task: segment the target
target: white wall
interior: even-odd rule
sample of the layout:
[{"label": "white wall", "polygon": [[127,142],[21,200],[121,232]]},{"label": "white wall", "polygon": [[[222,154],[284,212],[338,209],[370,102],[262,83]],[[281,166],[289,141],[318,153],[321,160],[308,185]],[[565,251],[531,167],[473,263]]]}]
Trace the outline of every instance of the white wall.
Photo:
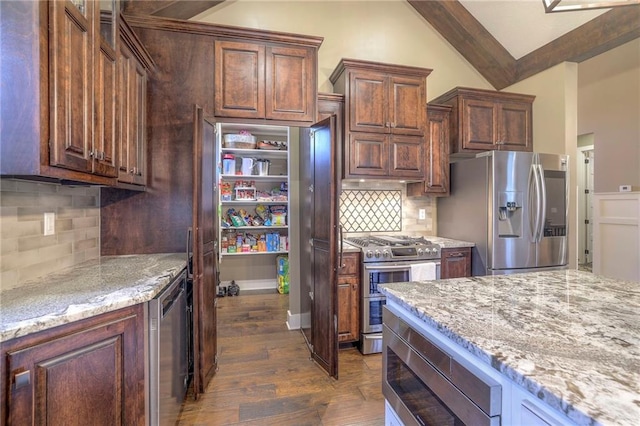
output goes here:
[{"label": "white wall", "polygon": [[578,86],[578,134],[594,133],[595,164],[595,192],[618,192],[619,185],[628,184],[640,188],[640,38],[583,62],[579,65]]}]

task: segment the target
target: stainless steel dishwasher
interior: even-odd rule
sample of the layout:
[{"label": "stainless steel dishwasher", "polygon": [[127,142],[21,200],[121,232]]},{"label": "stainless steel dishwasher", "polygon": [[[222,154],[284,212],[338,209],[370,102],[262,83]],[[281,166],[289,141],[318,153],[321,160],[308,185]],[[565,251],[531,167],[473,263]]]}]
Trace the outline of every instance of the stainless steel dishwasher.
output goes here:
[{"label": "stainless steel dishwasher", "polygon": [[188,353],[186,285],[186,269],[155,298],[149,302],[149,410],[149,422],[150,426],[163,425],[175,425],[179,415],[182,403],[186,394],[188,382]]}]

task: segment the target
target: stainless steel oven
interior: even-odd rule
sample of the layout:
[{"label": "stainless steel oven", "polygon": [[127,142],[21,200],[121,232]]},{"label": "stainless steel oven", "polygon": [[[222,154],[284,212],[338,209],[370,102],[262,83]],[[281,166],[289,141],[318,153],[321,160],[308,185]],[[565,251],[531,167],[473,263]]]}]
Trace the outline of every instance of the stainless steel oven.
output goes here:
[{"label": "stainless steel oven", "polygon": [[496,426],[500,425],[502,408],[502,388],[500,384],[464,361],[453,356],[413,328],[388,309],[384,308],[383,347],[383,375],[382,388],[384,397],[405,425],[409,425]]},{"label": "stainless steel oven", "polygon": [[399,235],[375,235],[377,236],[354,237],[344,238],[347,242],[362,249],[362,278],[360,344],[360,350],[363,354],[380,353],[382,349],[382,310],[387,300],[378,290],[378,285],[383,284],[412,281],[417,278],[413,275],[417,268],[430,264],[431,278],[425,279],[440,279],[440,246],[420,236],[416,237]]},{"label": "stainless steel oven", "polygon": [[363,287],[361,328],[360,343],[360,349],[363,354],[380,353],[382,349],[382,311],[387,299],[378,290],[378,285],[383,284],[412,281],[412,265],[431,263],[435,264],[435,279],[440,279],[440,259],[436,260],[428,260],[374,263],[364,263],[362,269],[363,273],[362,277]]}]

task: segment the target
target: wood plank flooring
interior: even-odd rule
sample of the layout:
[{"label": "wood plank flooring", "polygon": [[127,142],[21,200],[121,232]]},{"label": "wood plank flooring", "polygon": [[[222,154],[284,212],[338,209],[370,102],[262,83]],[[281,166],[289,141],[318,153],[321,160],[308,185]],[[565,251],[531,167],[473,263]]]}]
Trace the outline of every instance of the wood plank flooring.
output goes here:
[{"label": "wood plank flooring", "polygon": [[219,369],[205,393],[196,402],[189,396],[183,406],[179,425],[277,425],[281,426],[326,425],[350,425],[375,426],[384,424],[384,401],[381,391],[381,354],[362,356],[356,348],[342,349],[339,356],[339,380],[332,379],[311,360],[301,330],[289,331],[285,324],[288,306],[288,295],[281,295],[274,291],[266,292],[246,291],[235,297],[220,298],[218,302],[218,327]]}]

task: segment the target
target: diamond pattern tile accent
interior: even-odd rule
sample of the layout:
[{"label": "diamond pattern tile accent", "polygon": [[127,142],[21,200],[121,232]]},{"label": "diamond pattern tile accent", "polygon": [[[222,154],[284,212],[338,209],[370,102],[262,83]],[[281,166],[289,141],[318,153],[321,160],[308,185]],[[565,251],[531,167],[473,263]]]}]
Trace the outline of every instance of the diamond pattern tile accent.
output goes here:
[{"label": "diamond pattern tile accent", "polygon": [[402,191],[398,190],[343,190],[341,194],[340,215],[340,220],[344,232],[379,232],[402,231]]}]

